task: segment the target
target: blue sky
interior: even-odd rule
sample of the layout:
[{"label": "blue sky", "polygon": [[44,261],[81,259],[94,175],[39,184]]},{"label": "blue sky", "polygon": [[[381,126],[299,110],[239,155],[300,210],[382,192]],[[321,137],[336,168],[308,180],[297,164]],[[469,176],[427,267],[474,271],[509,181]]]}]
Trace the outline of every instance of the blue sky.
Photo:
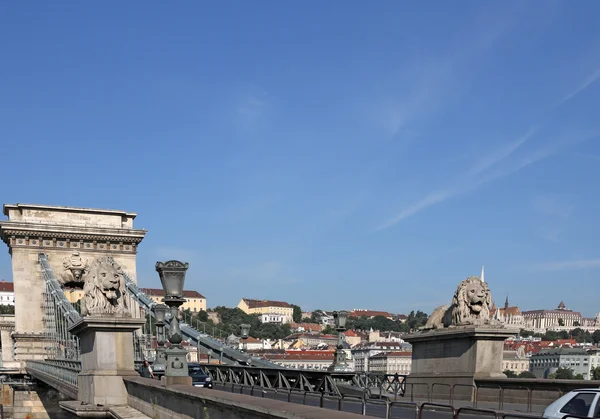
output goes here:
[{"label": "blue sky", "polygon": [[[479,273],[483,264],[496,302],[503,302],[506,295],[523,309],[554,308],[561,300],[586,315],[598,313],[600,210],[600,31],[598,2],[507,1],[417,2],[229,2],[227,6],[196,2],[57,2],[36,3],[4,2],[0,7],[0,132],[2,159],[1,201],[122,209],[139,213],[135,226],[149,230],[138,255],[138,281],[145,286],[159,286],[154,262],[174,257],[190,262],[187,285],[206,295],[210,305],[235,305],[242,296],[286,300],[307,309],[345,307],[407,312],[447,303],[460,279]],[[0,253],[0,277],[11,279],[10,256]]]}]

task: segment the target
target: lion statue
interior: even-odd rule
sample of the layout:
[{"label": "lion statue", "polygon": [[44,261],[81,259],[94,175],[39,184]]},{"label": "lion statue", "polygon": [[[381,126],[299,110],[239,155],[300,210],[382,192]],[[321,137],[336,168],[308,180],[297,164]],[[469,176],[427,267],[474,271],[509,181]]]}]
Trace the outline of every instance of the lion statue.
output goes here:
[{"label": "lion statue", "polygon": [[492,304],[492,297],[487,283],[482,281],[479,277],[473,276],[462,281],[457,288],[450,306],[441,306],[434,310],[422,330],[437,329],[447,327],[472,325],[473,326],[479,326],[492,323],[490,315],[490,308]]},{"label": "lion statue", "polygon": [[84,296],[81,303],[81,312],[83,316],[96,315],[116,315],[125,316],[129,313],[127,309],[125,298],[125,287],[123,275],[120,268],[111,257],[101,257],[92,262],[89,268],[89,272],[85,275],[83,288],[84,292]]}]

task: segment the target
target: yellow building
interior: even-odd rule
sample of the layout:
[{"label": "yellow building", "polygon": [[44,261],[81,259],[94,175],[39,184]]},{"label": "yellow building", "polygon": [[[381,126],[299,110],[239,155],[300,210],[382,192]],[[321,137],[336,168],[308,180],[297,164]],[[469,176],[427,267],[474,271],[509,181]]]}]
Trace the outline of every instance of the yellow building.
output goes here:
[{"label": "yellow building", "polygon": [[[207,305],[206,299],[203,295],[196,291],[188,290],[183,290],[184,297],[187,301],[179,308],[183,310],[189,309],[193,313],[201,311],[201,310],[206,311]],[[140,290],[156,303],[162,303],[162,299],[164,298],[164,291],[161,289],[147,288],[143,288]]]},{"label": "yellow building", "polygon": [[83,289],[75,288],[67,288],[63,290],[68,301],[72,304],[76,303],[78,301],[83,298],[84,294],[84,293]]},{"label": "yellow building", "polygon": [[[286,323],[292,322],[293,318],[293,307],[289,303],[277,301],[263,300],[258,300],[242,298],[237,307],[248,314],[252,314],[261,315],[263,322],[270,322],[269,317],[278,318],[277,322]],[[279,321],[283,317],[283,321]]]}]

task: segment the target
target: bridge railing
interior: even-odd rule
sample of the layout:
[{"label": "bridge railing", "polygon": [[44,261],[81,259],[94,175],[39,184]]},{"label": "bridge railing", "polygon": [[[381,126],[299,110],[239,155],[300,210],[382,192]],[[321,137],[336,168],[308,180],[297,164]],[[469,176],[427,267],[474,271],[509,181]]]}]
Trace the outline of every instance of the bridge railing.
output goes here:
[{"label": "bridge railing", "polygon": [[44,361],[26,360],[26,370],[28,374],[63,392],[76,400],[78,396],[78,375],[81,371],[81,362],[76,360],[64,359],[49,359]]}]

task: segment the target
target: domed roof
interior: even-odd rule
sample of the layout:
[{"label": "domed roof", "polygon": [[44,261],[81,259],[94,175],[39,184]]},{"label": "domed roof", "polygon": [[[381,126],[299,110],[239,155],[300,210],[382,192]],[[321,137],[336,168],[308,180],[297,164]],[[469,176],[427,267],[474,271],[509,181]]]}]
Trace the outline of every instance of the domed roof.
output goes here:
[{"label": "domed roof", "polygon": [[566,308],[566,307],[563,301],[561,299],[559,306],[558,304],[558,309],[560,309],[561,310]]}]

